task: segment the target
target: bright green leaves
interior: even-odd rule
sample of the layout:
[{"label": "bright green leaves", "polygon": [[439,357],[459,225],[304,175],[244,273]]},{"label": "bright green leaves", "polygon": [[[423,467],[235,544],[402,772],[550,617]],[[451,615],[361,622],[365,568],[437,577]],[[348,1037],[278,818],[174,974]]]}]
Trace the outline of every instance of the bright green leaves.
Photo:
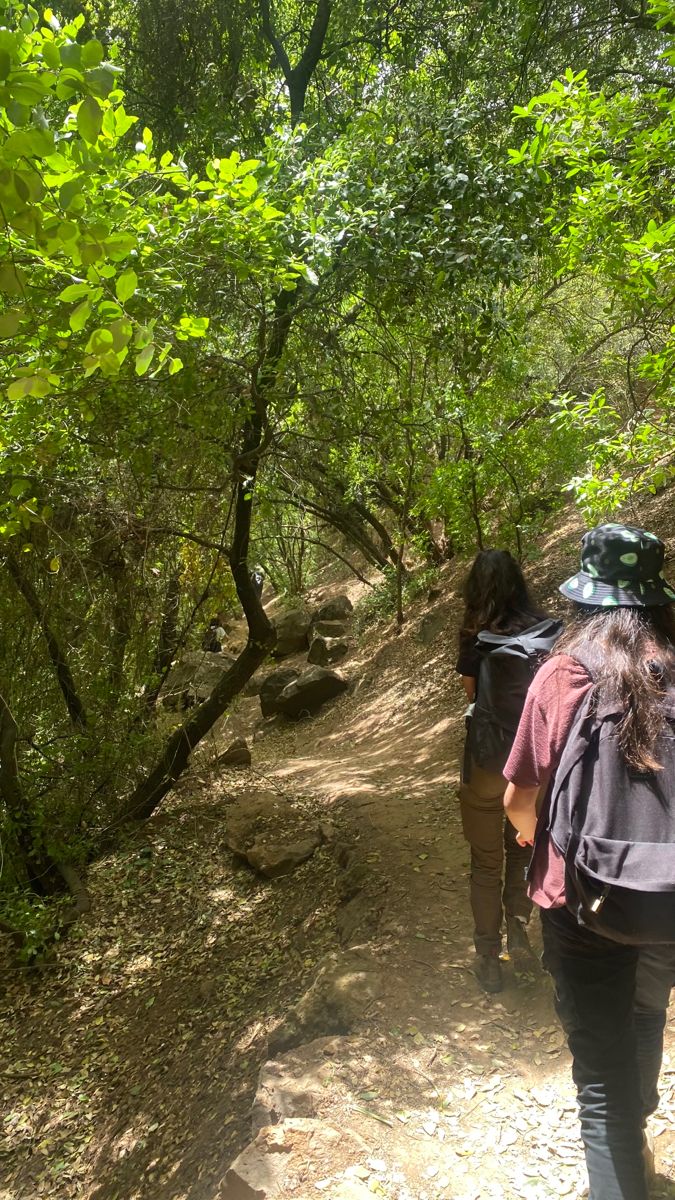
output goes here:
[{"label": "bright green leaves", "polygon": [[84,282],[76,282],[68,286],[59,293],[58,299],[64,301],[68,302],[80,299],[85,296],[89,295],[91,289],[89,284]]},{"label": "bright green leaves", "polygon": [[114,233],[104,239],[103,247],[107,256],[111,261],[116,262],[120,261],[127,257],[130,252],[136,249],[137,239],[134,233]]},{"label": "bright green leaves", "polygon": [[104,57],[104,50],[101,42],[96,39],[93,39],[82,46],[81,57],[81,63],[86,68],[95,68],[101,63]]},{"label": "bright green leaves", "polygon": [[209,326],[209,317],[204,317],[186,316],[180,318],[176,333],[178,340],[184,341],[190,338],[200,338],[205,337]]},{"label": "bright green leaves", "polygon": [[117,297],[120,302],[124,303],[134,295],[138,285],[138,278],[134,270],[130,268],[125,271],[117,278],[115,288]]},{"label": "bright green leaves", "polygon": [[96,142],[102,129],[103,111],[98,101],[92,96],[87,96],[79,106],[77,114],[77,129],[86,142],[92,144]]},{"label": "bright green leaves", "polygon": [[156,347],[152,341],[137,354],[135,361],[135,371],[138,376],[144,375],[148,370],[154,358]]},{"label": "bright green leaves", "polygon": [[[580,400],[561,402],[555,418],[571,436],[581,427],[586,431],[590,448],[588,470],[572,479],[571,487],[590,520],[602,516],[640,489],[654,490],[663,484],[662,468],[672,453],[673,402],[671,381],[675,359],[675,331],[671,325],[675,295],[675,221],[672,216],[672,180],[675,169],[675,100],[664,88],[654,92],[618,89],[611,96],[592,90],[583,72],[575,76],[570,70],[546,92],[517,113],[534,124],[532,135],[512,156],[512,161],[537,168],[549,186],[548,224],[552,230],[560,275],[584,273],[610,297],[604,314],[619,313],[629,341],[614,350],[625,362],[630,404],[618,400],[625,384],[615,390],[612,404],[605,404],[602,390]],[[661,10],[675,17],[675,6],[663,3]]]},{"label": "bright green leaves", "polygon": [[18,331],[21,323],[22,313],[18,310],[8,310],[0,314],[0,338],[4,339],[14,337]]},{"label": "bright green leaves", "polygon": [[100,356],[105,355],[108,351],[113,349],[113,334],[111,330],[105,327],[99,327],[93,331],[87,343],[86,348],[88,354]]},{"label": "bright green leaves", "polygon": [[58,377],[51,376],[45,369],[33,374],[25,374],[11,382],[7,390],[8,398],[13,402],[29,396],[42,397],[48,396],[58,382]]},{"label": "bright green leaves", "polygon": [[64,211],[80,209],[84,206],[81,201],[83,185],[83,177],[77,175],[66,180],[61,186],[59,190],[59,205]]},{"label": "bright green leaves", "polygon": [[12,261],[0,261],[0,293],[11,296],[17,296],[23,294],[25,290],[25,273]]},{"label": "bright green leaves", "polygon": [[91,95],[98,97],[105,100],[117,85],[116,75],[120,69],[110,63],[106,63],[91,70],[88,70],[85,75],[85,82]]},{"label": "bright green leaves", "polygon": [[74,309],[70,315],[69,320],[69,325],[71,330],[76,333],[83,329],[90,317],[92,312],[92,303],[88,297]]}]

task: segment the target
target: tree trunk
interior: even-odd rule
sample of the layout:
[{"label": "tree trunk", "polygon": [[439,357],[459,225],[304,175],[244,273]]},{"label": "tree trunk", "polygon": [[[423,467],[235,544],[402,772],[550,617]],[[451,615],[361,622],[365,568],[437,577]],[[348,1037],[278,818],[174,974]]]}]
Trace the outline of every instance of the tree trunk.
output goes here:
[{"label": "tree trunk", "polygon": [[192,751],[224,713],[274,646],[276,639],[275,629],[266,614],[250,577],[248,558],[254,503],[255,484],[261,455],[264,449],[268,402],[288,336],[298,295],[297,291],[279,293],[275,303],[275,314],[267,350],[259,374],[254,371],[251,390],[252,408],[242,430],[241,450],[235,464],[237,478],[233,537],[229,555],[229,561],[238,596],[248,624],[248,640],[244,649],[207,698],[192,715],[168,740],[154,766],[128,799],[112,825],[116,826],[129,821],[149,818],[186,768]]},{"label": "tree trunk", "polygon": [[161,674],[168,669],[175,655],[178,638],[178,621],[180,605],[180,579],[177,573],[173,573],[168,580],[157,649],[155,657],[154,669],[157,674]]},{"label": "tree trunk", "polygon": [[4,697],[0,693],[0,794],[10,819],[10,834],[15,846],[14,862],[21,883],[41,894],[49,891],[48,879],[52,872],[52,864],[36,847],[37,842],[34,834],[35,820],[27,797],[23,789],[19,772],[17,753],[18,729],[15,719]]},{"label": "tree trunk", "polygon": [[71,721],[76,728],[84,730],[87,724],[86,714],[76,689],[72,675],[63,651],[49,623],[42,603],[30,580],[24,574],[17,560],[10,553],[6,560],[9,572],[16,586],[28,605],[43,635]]},{"label": "tree trunk", "polygon": [[108,675],[111,706],[116,706],[123,686],[125,657],[132,629],[131,613],[132,613],[130,592],[127,586],[126,571],[120,575],[115,575],[113,579],[114,597],[112,612],[112,623],[110,653],[111,657]]},{"label": "tree trunk", "polygon": [[303,52],[296,65],[292,68],[284,46],[274,28],[271,13],[270,0],[260,0],[260,6],[263,34],[273,48],[278,63],[284,76],[289,96],[291,111],[291,124],[293,128],[300,120],[304,111],[307,89],[320,58],[329,24],[331,9],[331,0],[317,0],[313,23]]}]

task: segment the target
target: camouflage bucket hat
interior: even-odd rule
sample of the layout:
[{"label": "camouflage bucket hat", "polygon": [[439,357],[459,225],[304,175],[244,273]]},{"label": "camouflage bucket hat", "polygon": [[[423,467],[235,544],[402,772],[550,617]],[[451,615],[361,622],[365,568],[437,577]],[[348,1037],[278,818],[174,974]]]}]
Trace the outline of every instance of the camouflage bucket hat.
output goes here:
[{"label": "camouflage bucket hat", "polygon": [[638,528],[617,524],[605,524],[596,527],[585,534],[582,541],[580,570],[558,588],[569,599],[579,604],[597,607],[627,606],[636,607],[658,606],[675,603],[675,591],[661,575],[665,554],[665,544],[654,534]]}]

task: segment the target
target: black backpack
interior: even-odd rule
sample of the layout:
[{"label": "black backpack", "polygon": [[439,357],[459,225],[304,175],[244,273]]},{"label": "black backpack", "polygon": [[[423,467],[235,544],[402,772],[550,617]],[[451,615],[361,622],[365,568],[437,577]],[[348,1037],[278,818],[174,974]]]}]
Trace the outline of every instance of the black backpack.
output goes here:
[{"label": "black backpack", "polygon": [[469,727],[466,747],[467,753],[483,770],[501,773],[507,761],[516,733],[530,683],[543,660],[551,651],[563,628],[560,621],[547,618],[519,634],[503,635],[481,630],[477,638],[477,649],[480,655],[475,704]]},{"label": "black backpack", "polygon": [[[675,689],[670,688],[663,700],[667,726],[657,741],[655,756],[663,766],[661,771],[638,772],[626,764],[618,743],[619,724],[624,711],[616,703],[596,707],[593,690],[586,696],[575,719],[551,787],[547,826],[549,835],[565,862],[565,902],[580,924],[613,941],[631,944],[675,943]],[[585,661],[581,664],[593,677]]]}]

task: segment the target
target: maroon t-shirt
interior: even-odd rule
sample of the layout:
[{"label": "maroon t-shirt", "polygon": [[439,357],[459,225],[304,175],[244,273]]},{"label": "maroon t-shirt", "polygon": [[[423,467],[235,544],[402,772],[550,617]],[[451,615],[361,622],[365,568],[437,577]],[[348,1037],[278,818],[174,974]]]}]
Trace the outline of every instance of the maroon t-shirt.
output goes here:
[{"label": "maroon t-shirt", "polygon": [[[529,788],[542,785],[555,772],[579,706],[593,685],[587,671],[575,660],[563,653],[550,658],[538,671],[530,687],[514,742],[503,773],[506,779],[520,787]],[[534,902],[544,908],[561,906],[565,903],[564,880],[564,862],[544,832],[547,813],[544,809],[540,815],[530,877],[529,893]]]}]

